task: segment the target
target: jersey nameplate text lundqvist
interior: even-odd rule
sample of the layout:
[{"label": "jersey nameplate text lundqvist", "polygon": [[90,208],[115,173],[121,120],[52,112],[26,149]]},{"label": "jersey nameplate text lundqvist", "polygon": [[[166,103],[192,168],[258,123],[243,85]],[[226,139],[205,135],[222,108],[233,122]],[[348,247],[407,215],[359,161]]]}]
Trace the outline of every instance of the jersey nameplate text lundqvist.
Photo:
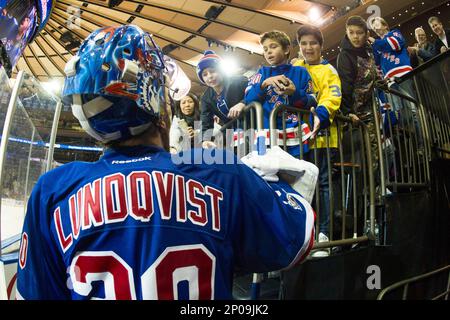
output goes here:
[{"label": "jersey nameplate text lundqvist", "polygon": [[221,232],[220,211],[224,196],[222,191],[193,179],[188,179],[183,176],[168,172],[164,174],[160,171],[134,171],[126,176],[120,172],[98,179],[79,188],[76,193],[69,197],[68,203],[71,231],[63,228],[61,207],[59,205],[52,214],[59,242],[63,252],[67,251],[78,237],[82,231],[108,224],[112,224],[122,222],[129,217],[143,223],[150,223],[155,213],[159,213],[162,222],[167,221],[204,227],[208,226],[213,232]]}]

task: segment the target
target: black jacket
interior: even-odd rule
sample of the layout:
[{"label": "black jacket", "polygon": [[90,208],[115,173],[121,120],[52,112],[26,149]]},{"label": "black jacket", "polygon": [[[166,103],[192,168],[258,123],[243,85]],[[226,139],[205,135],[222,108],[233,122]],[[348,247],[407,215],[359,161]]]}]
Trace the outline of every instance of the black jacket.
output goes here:
[{"label": "black jacket", "polygon": [[411,54],[409,55],[412,67],[415,68],[434,57],[434,44],[429,42],[427,42],[425,46],[423,48],[419,48],[417,54]]},{"label": "black jacket", "polygon": [[372,93],[375,81],[378,77],[372,50],[369,45],[359,48],[355,48],[346,36],[345,36],[341,43],[341,50],[337,59],[337,70],[341,80],[342,94],[341,110],[344,115],[351,113],[356,114],[365,114],[373,112],[371,104],[372,98]]},{"label": "black jacket", "polygon": [[[445,44],[438,38],[437,38],[434,44],[434,56],[439,55],[441,52],[441,47],[445,46]],[[450,47],[450,29],[446,29],[448,30],[444,30],[447,39],[447,43],[449,44]]]},{"label": "black jacket", "polygon": [[[208,87],[201,99],[201,112],[202,134],[209,129],[213,129],[214,125],[214,114],[220,119],[220,126],[231,120],[218,109],[217,102],[218,96],[212,87]],[[234,77],[226,78],[225,81],[224,89],[226,93],[225,100],[228,110],[238,103],[243,102],[246,88],[248,84],[248,79],[244,76],[236,76]],[[203,136],[205,141],[210,139],[207,137]]]}]

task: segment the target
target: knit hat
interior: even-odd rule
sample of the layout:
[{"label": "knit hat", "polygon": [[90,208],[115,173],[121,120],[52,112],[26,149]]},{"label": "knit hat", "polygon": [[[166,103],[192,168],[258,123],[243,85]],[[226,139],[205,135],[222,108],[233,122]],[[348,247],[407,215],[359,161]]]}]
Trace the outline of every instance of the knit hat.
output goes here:
[{"label": "knit hat", "polygon": [[214,51],[210,50],[205,50],[204,55],[199,61],[196,69],[199,80],[204,84],[205,84],[202,75],[203,70],[207,68],[216,68],[221,60],[221,57],[217,55]]}]

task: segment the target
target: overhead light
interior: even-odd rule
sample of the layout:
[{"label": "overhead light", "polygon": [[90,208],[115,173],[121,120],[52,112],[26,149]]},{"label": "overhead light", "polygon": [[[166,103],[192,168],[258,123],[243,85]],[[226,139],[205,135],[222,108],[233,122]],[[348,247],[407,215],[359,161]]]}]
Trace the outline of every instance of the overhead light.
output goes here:
[{"label": "overhead light", "polygon": [[220,69],[227,75],[232,75],[237,73],[239,69],[239,65],[238,65],[236,60],[228,57],[223,59],[220,64]]},{"label": "overhead light", "polygon": [[314,7],[311,9],[310,10],[308,14],[310,21],[315,21],[319,19],[320,17],[320,10],[319,12],[318,8]]},{"label": "overhead light", "polygon": [[52,81],[45,82],[41,82],[41,85],[43,89],[47,92],[55,95],[59,95],[62,89],[62,84],[59,80],[55,79],[50,80]]}]

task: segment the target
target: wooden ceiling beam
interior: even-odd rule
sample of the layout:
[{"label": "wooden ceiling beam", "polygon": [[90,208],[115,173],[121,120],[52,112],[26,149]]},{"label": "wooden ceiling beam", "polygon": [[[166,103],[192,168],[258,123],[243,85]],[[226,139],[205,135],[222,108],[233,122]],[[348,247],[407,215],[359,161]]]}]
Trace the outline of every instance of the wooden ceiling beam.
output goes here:
[{"label": "wooden ceiling beam", "polygon": [[248,32],[257,35],[261,34],[258,31],[240,26],[230,23],[223,21],[217,20],[213,20],[209,19],[204,16],[196,14],[191,13],[173,8],[170,8],[159,5],[153,4],[147,3],[149,2],[134,0],[127,0],[127,2],[135,3],[137,4],[141,4],[145,6],[159,9],[168,11],[170,12],[188,16],[191,17],[203,20],[206,22],[209,22],[218,24],[235,29],[242,31]]},{"label": "wooden ceiling beam", "polygon": [[39,57],[35,52],[32,46],[33,45],[29,45],[28,47],[38,63],[45,72],[47,74],[47,78],[51,78],[51,73],[47,68],[44,63],[43,64]]},{"label": "wooden ceiling beam", "polygon": [[[26,56],[25,52],[23,52],[22,56],[29,70],[31,71],[32,75],[33,76],[39,80],[40,80],[39,77],[47,77],[48,79],[48,75],[38,75],[32,67],[32,65],[28,59],[30,58]],[[37,57],[36,59],[39,61]]]},{"label": "wooden ceiling beam", "polygon": [[[131,16],[138,17],[144,19],[169,27],[203,38],[207,41],[209,40],[226,45],[237,48],[246,52],[254,54],[261,55],[261,54],[252,51],[244,48],[229,44],[225,41],[213,38],[194,30],[191,30],[172,24],[169,22],[158,19],[152,18],[150,19],[146,16],[136,12],[133,12],[116,7],[115,6],[113,10],[128,14]],[[107,5],[101,5],[87,0],[83,2],[105,8],[110,9]],[[56,7],[58,7],[58,4],[73,5],[73,4],[65,2],[64,0],[60,0],[56,3]],[[87,11],[92,13],[92,11],[87,10],[87,7],[82,7],[80,11]],[[110,17],[104,17],[113,21],[115,20]],[[99,12],[93,12],[96,14],[102,16]],[[122,20],[117,22],[123,24]]]},{"label": "wooden ceiling beam", "polygon": [[[191,48],[189,46],[170,40],[164,38],[156,35],[152,35],[155,37],[181,46],[188,49],[193,50],[198,53],[202,54],[204,52],[199,50]],[[169,54],[168,55],[168,56],[175,60],[192,68],[195,70],[196,66],[185,61],[179,59]],[[104,26],[86,17],[84,17],[87,21],[99,27],[99,28],[104,27]],[[70,31],[82,42],[85,40],[82,36],[73,30]],[[91,33],[96,30],[89,30],[89,29],[82,26],[79,27],[89,33]],[[53,11],[53,15],[55,15],[64,19],[60,14],[55,11]],[[202,85],[203,84],[199,81],[194,79],[191,79],[191,81]],[[106,19],[109,19],[117,23],[121,23],[119,21],[115,21],[107,17],[103,17]],[[49,20],[54,22],[59,23],[59,22],[53,19]],[[59,43],[63,46],[65,45],[63,44]]]},{"label": "wooden ceiling beam", "polygon": [[300,25],[302,25],[306,23],[310,23],[307,21],[299,21],[295,19],[291,19],[268,12],[259,10],[257,10],[247,7],[239,5],[234,4],[231,2],[219,0],[203,0],[203,1],[216,4],[234,8],[237,9],[248,11],[254,13],[260,14],[266,16],[279,19],[290,23],[296,23]]},{"label": "wooden ceiling beam", "polygon": [[[193,47],[185,44],[156,34],[152,34],[153,37],[157,38],[184,48],[188,50],[196,52],[198,54],[203,54],[203,51]],[[115,23],[122,24],[123,24],[123,22],[105,15],[98,13],[99,12],[94,12],[89,9],[85,8],[81,9],[86,12],[97,15],[105,19],[107,19]],[[96,25],[100,28],[105,26],[98,23],[89,18],[84,16],[83,19],[85,19],[92,24]],[[79,27],[90,33],[94,31],[95,30],[90,30],[81,26]],[[66,18],[62,16],[58,13],[54,12],[54,14],[64,19]],[[56,4],[56,7],[58,7],[58,3],[63,2],[61,1]],[[62,8],[58,8],[58,9],[63,10]]]},{"label": "wooden ceiling beam", "polygon": [[[64,70],[59,67],[57,63],[53,60],[53,58],[47,51],[40,43],[42,37],[38,36],[37,38],[36,36],[34,43],[39,47],[41,51],[43,51],[46,56],[52,63],[55,67],[61,74],[63,76],[65,75]],[[62,56],[58,54],[58,53],[55,49],[54,51],[60,56],[58,57],[62,58]],[[63,59],[64,62],[67,62],[67,60]]]}]

